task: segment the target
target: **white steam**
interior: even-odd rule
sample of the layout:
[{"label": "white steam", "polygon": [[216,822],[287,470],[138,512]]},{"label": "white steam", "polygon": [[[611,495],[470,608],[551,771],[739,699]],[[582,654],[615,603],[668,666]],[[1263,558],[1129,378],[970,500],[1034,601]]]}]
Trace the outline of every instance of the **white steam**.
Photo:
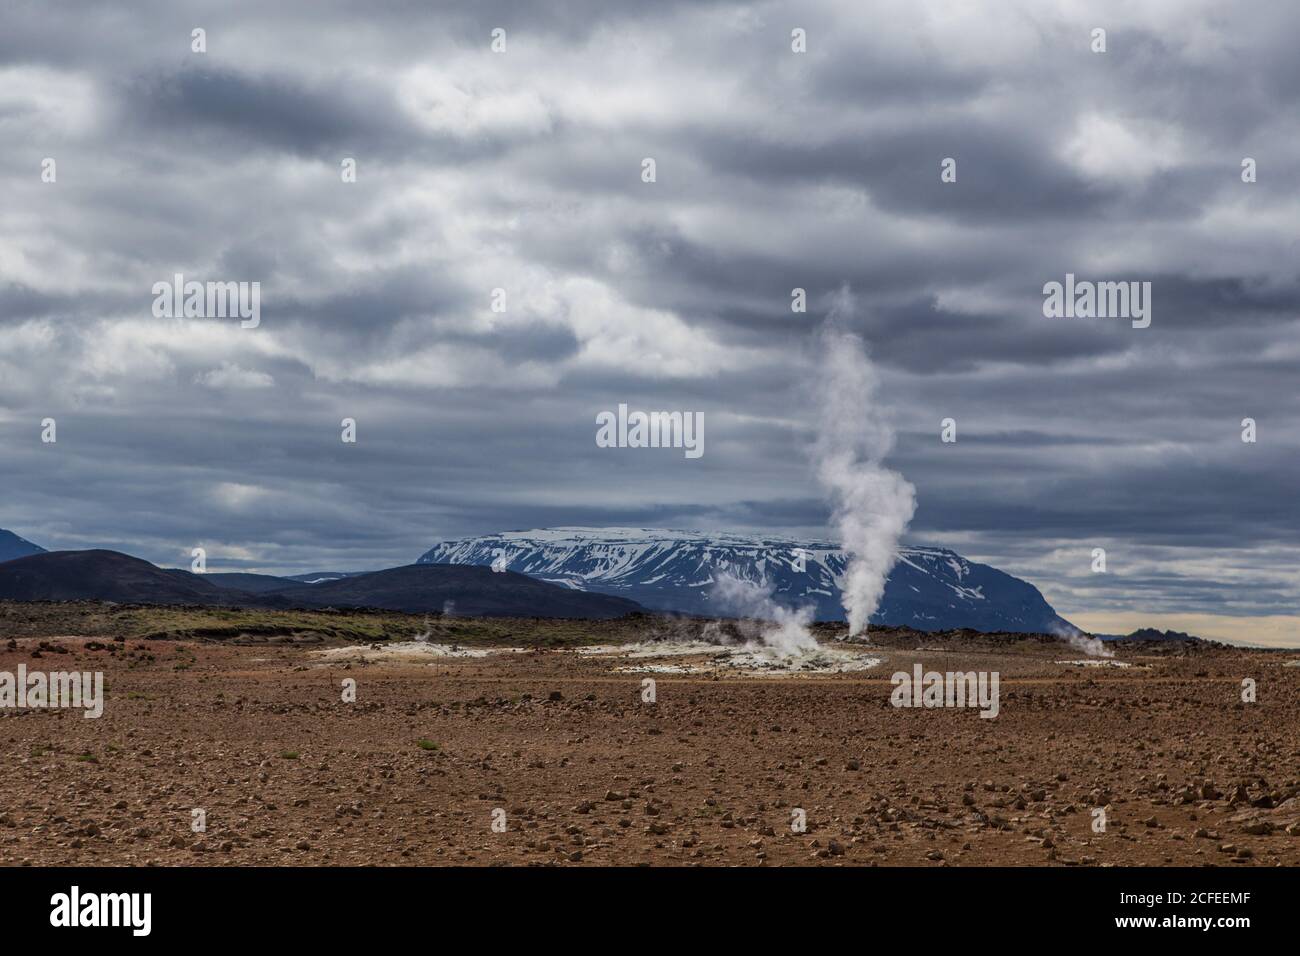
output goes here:
[{"label": "white steam", "polygon": [[893,446],[894,434],[876,397],[879,379],[860,338],[838,327],[837,318],[851,303],[846,289],[820,335],[822,376],[818,383],[819,425],[814,451],[818,479],[826,490],[833,506],[832,519],[849,560],[841,586],[843,606],[847,612],[850,638],[862,632],[880,603],[888,574],[895,563],[897,543],[915,512],[915,489],[905,478],[881,464]]},{"label": "white steam", "polygon": [[1074,634],[1067,637],[1068,642],[1091,657],[1114,658],[1114,652],[1103,643],[1100,639],[1079,634]]},{"label": "white steam", "polygon": [[1052,632],[1057,636],[1065,640],[1071,646],[1083,652],[1091,657],[1114,658],[1114,651],[1105,645],[1100,639],[1089,636],[1075,629],[1070,629],[1057,625],[1052,627]]},{"label": "white steam", "polygon": [[752,619],[764,622],[757,636],[765,646],[785,657],[818,651],[818,645],[809,628],[814,612],[810,606],[793,610],[782,606],[774,600],[771,588],[762,586],[722,572],[715,578],[713,598],[727,609],[737,614],[743,619]]}]

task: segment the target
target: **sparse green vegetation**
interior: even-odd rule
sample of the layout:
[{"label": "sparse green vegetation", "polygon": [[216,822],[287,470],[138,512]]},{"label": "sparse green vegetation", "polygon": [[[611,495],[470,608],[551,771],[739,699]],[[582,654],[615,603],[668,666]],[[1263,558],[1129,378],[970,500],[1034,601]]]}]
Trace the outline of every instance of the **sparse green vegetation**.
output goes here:
[{"label": "sparse green vegetation", "polygon": [[436,751],[440,749],[438,744],[432,741],[425,739],[421,739],[418,741],[418,745],[422,750],[431,751]]},{"label": "sparse green vegetation", "polygon": [[[680,621],[643,615],[608,621],[532,618],[475,618],[365,610],[283,610],[240,608],[115,605],[92,602],[0,602],[0,632],[18,637],[80,636],[116,640],[121,650],[128,650],[131,668],[154,663],[158,641],[210,641],[246,644],[278,643],[365,644],[410,640],[423,633],[433,642],[474,646],[516,646],[547,649],[644,639],[646,632],[680,627]],[[174,668],[184,670],[194,660],[192,650],[178,646],[172,650]]]},{"label": "sparse green vegetation", "polygon": [[288,760],[294,760],[298,759],[300,755],[298,751],[287,750],[280,753],[280,758]]}]

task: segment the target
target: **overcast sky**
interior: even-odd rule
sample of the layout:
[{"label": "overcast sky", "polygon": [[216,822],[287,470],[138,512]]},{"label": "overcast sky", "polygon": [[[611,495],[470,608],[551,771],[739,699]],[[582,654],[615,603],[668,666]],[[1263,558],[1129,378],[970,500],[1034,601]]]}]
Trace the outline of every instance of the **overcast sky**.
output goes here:
[{"label": "overcast sky", "polygon": [[[49,548],[114,547],[174,566],[204,545],[211,570],[363,569],[409,562],[441,538],[567,523],[745,530],[826,538],[828,514],[806,454],[815,430],[816,329],[845,285],[857,302],[850,324],[870,345],[899,437],[890,461],[918,490],[910,543],[944,545],[1031,580],[1063,615],[1084,625],[1185,624],[1213,634],[1300,639],[1293,615],[1300,597],[1299,244],[1300,15],[1292,2],[753,3],[149,2],[103,5],[7,0],[0,20],[0,524]],[[704,412],[706,454],[596,447],[595,415],[618,406]],[[188,279],[261,282],[261,324],[153,317],[153,284],[180,272]],[[1044,318],[1042,286],[1065,277],[1152,282],[1152,321]],[[808,290],[808,313],[791,313],[791,288]],[[1091,573],[1094,547],[1106,547],[1108,574]],[[357,420],[357,444],[340,441],[342,418]],[[939,441],[944,417],[957,420],[958,442]],[[1242,158],[1257,160],[1258,182],[1242,183]],[[1242,418],[1257,420],[1258,442],[1242,443]],[[944,158],[957,159],[957,182],[940,182]],[[57,443],[40,442],[45,417],[57,420]],[[792,29],[806,30],[807,53],[791,51]],[[356,159],[357,182],[343,183],[340,162]],[[492,289],[506,289],[506,312],[491,311]],[[206,30],[207,53],[191,51],[194,28]],[[655,159],[657,182],[641,181],[645,157]],[[43,159],[56,160],[56,182],[42,182]],[[1106,29],[1106,53],[1092,52],[1096,27]]]}]

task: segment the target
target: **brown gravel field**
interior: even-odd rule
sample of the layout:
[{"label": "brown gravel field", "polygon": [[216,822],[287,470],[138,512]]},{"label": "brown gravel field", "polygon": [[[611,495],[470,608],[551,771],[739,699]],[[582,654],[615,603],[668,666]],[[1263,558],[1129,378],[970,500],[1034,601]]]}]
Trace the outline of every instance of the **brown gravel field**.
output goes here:
[{"label": "brown gravel field", "polygon": [[[1081,666],[1082,653],[1050,638],[872,631],[870,646],[846,649],[818,629],[839,658],[827,672],[791,672],[687,645],[667,648],[546,647],[522,638],[538,622],[505,622],[492,647],[455,643],[455,628],[443,625],[424,640],[362,644],[315,633],[218,641],[0,635],[0,671],[101,671],[107,697],[99,720],[70,709],[0,709],[0,745],[6,777],[0,793],[0,865],[739,865],[1072,866],[1151,865],[1264,866],[1300,864],[1300,674],[1290,654],[1185,644],[1123,647],[1112,665]],[[920,662],[926,670],[998,672],[1000,713],[984,720],[976,709],[893,707],[890,675]],[[592,644],[624,644],[647,624],[569,622]],[[1257,702],[1242,703],[1242,678],[1257,681]],[[194,832],[195,809],[203,811],[207,829]],[[355,680],[355,702],[343,700],[347,680]],[[1105,832],[1093,830],[1098,808],[1105,812]]]}]

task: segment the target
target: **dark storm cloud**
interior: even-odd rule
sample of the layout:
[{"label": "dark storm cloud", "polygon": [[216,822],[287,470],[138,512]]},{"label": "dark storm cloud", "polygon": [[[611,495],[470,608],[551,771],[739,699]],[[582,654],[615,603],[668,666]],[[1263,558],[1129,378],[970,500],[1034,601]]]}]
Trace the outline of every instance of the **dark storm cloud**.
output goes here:
[{"label": "dark storm cloud", "polygon": [[66,313],[77,308],[78,300],[72,295],[39,291],[18,282],[8,282],[0,286],[0,319],[13,322],[39,318],[47,318]]},{"label": "dark storm cloud", "polygon": [[[158,3],[116,9],[90,4],[10,3],[0,33],[0,421],[1,524],[50,547],[108,545],[177,565],[203,543],[214,568],[361,568],[410,561],[440,537],[558,524],[663,525],[826,537],[826,512],[807,457],[817,412],[808,395],[820,369],[811,334],[847,288],[857,305],[840,319],[869,343],[900,435],[892,461],[918,489],[913,541],[946,543],[1033,580],[1064,613],[1144,607],[1217,613],[1291,613],[1296,603],[1299,337],[1292,184],[1300,174],[1293,130],[1300,76],[1291,45],[1300,14],[1279,2],[1231,16],[1212,4],[1105,5],[1083,16],[1036,2],[864,10],[850,3],[777,4],[485,3]],[[594,446],[595,413],[618,405],[706,413],[705,457],[620,453]],[[192,279],[262,282],[261,327],[153,318],[151,287],[178,272]],[[1041,287],[1070,271],[1082,279],[1152,282],[1153,324],[1044,318]],[[1113,576],[1087,572],[1092,547],[1115,555]],[[1089,52],[1089,29],[1108,27],[1109,52]],[[58,444],[38,442],[43,417],[58,418]],[[809,53],[790,53],[790,29],[807,28]],[[58,159],[58,184],[40,183],[41,158]],[[190,29],[207,29],[209,53],[190,53]],[[488,51],[492,28],[508,30],[508,54]],[[939,443],[942,418],[958,420],[958,443]],[[343,417],[358,421],[357,445],[338,441]],[[1258,420],[1259,442],[1239,441],[1244,417]],[[1259,182],[1240,182],[1245,156],[1259,161]],[[792,288],[807,290],[808,313],[790,312]],[[958,160],[957,183],[939,181],[944,157]],[[658,182],[641,182],[642,158],[656,158]],[[358,182],[340,182],[345,157],[357,159]]]},{"label": "dark storm cloud", "polygon": [[[924,128],[862,134],[813,145],[787,140],[755,144],[751,138],[736,136],[703,137],[704,155],[715,171],[755,177],[770,185],[827,182],[862,190],[881,208],[892,212],[939,215],[982,222],[1034,218],[1057,219],[1104,215],[1123,195],[1118,188],[1095,185],[1053,162],[1022,123],[999,125],[948,119],[933,121]],[[939,158],[956,157],[963,188],[954,196],[938,179]]]},{"label": "dark storm cloud", "polygon": [[[376,330],[416,316],[455,312],[470,308],[470,298],[483,292],[466,288],[453,276],[440,274],[415,265],[392,269],[378,268],[369,272],[345,288],[330,289],[323,295],[302,298],[286,295],[278,299],[277,308],[283,315],[318,326],[331,327],[358,335],[373,335]],[[248,257],[252,266],[255,250]]]},{"label": "dark storm cloud", "polygon": [[120,92],[124,102],[130,104],[130,115],[144,126],[201,135],[203,143],[229,151],[252,148],[314,154],[326,149],[345,150],[366,143],[383,143],[408,131],[388,91],[381,87],[367,89],[345,79],[315,88],[293,77],[248,76],[229,70],[195,70],[138,79]]}]

